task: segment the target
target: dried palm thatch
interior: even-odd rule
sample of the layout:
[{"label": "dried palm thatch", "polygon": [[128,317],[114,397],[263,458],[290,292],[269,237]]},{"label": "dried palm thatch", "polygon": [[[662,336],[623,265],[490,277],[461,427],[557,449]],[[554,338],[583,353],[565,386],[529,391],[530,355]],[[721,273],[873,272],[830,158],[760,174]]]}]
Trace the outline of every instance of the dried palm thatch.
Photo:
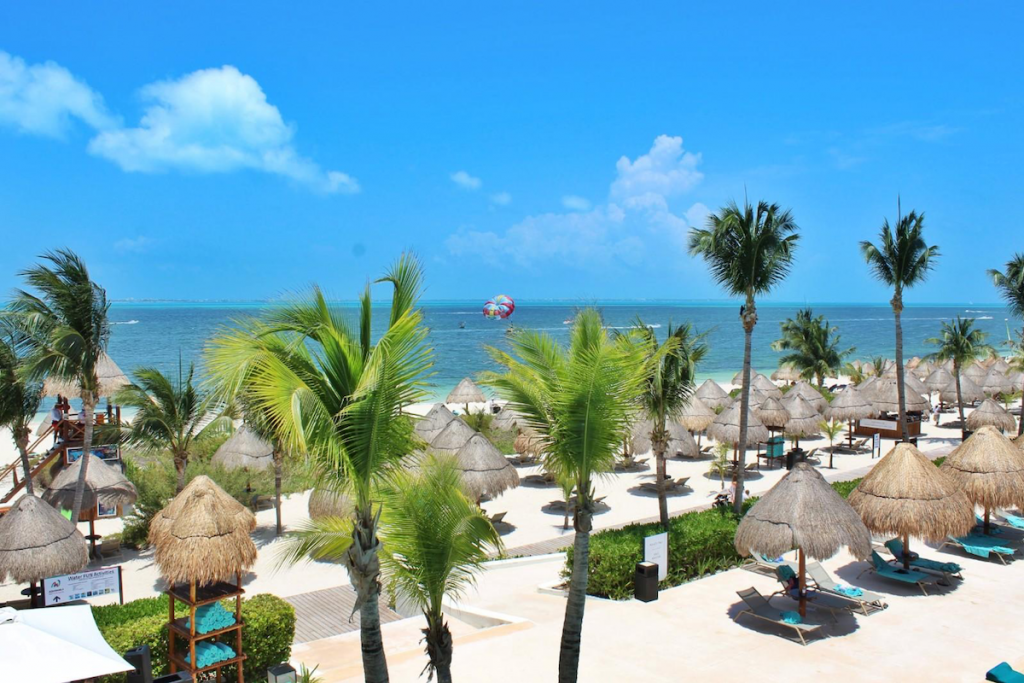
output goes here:
[{"label": "dried palm thatch", "polygon": [[923,360],[918,356],[914,356],[905,362],[904,366],[906,370],[912,370],[916,368]]},{"label": "dried palm thatch", "polygon": [[754,407],[753,411],[764,425],[771,429],[782,429],[790,418],[789,413],[779,399],[768,397],[762,402]]},{"label": "dried palm thatch", "polygon": [[880,380],[875,377],[870,377],[855,386],[861,394],[863,396],[869,400],[873,400],[873,386]]},{"label": "dried palm thatch", "polygon": [[968,430],[976,431],[986,426],[990,426],[1002,431],[1014,431],[1017,425],[1014,417],[995,401],[991,398],[987,398],[967,416],[966,421]]},{"label": "dried palm thatch", "polygon": [[414,428],[414,432],[427,443],[429,443],[440,434],[443,429],[451,422],[457,418],[443,403],[438,403],[433,406],[423,418],[416,421]]},{"label": "dried palm thatch", "polygon": [[272,467],[274,462],[274,449],[272,445],[260,437],[247,425],[243,425],[220,446],[211,458],[211,462],[218,464],[228,469],[241,469],[251,471],[260,471]]},{"label": "dried palm thatch", "polygon": [[506,406],[498,413],[494,417],[491,422],[491,428],[506,431],[512,431],[517,428],[518,424],[521,422],[525,423],[522,415],[513,409]]},{"label": "dried palm thatch", "polygon": [[998,372],[1005,374],[1010,370],[1010,366],[1008,362],[1003,358],[999,356],[989,367],[990,370],[995,370]]},{"label": "dried palm thatch", "polygon": [[790,416],[784,426],[784,434],[797,438],[815,435],[821,432],[820,424],[822,420],[820,413],[802,396],[798,395],[791,391],[783,400],[783,404]]},{"label": "dried palm thatch", "polygon": [[513,447],[516,453],[527,456],[539,457],[544,453],[544,441],[539,436],[534,435],[527,431],[520,430],[519,434],[516,436]]},{"label": "dried palm thatch", "polygon": [[995,395],[1001,393],[1008,393],[1012,391],[1013,387],[1009,378],[1002,372],[998,371],[994,368],[990,368],[984,378],[982,384],[982,388],[985,393],[991,395]]},{"label": "dried palm thatch", "polygon": [[825,410],[824,415],[827,419],[841,421],[857,420],[872,417],[878,414],[878,410],[870,400],[856,387],[849,385],[835,396],[835,397]]},{"label": "dried palm thatch", "polygon": [[1024,450],[1024,433],[1012,439],[1013,443],[1023,450]]},{"label": "dried palm thatch", "polygon": [[724,389],[711,379],[706,379],[695,392],[695,396],[700,399],[711,409],[728,407],[732,403],[732,399]]},{"label": "dried palm thatch", "polygon": [[905,373],[904,376],[905,385],[908,390],[913,391],[922,396],[927,396],[930,392],[927,386],[916,376],[912,373]]},{"label": "dried palm thatch", "polygon": [[25,495],[14,504],[0,520],[0,582],[5,578],[18,583],[36,582],[46,577],[77,572],[88,564],[88,552],[85,539],[75,526],[52,507],[35,496]]},{"label": "dried palm thatch", "polygon": [[[707,430],[709,436],[722,443],[737,444],[739,440],[740,432],[741,401],[736,402],[717,416]],[[766,441],[769,437],[769,431],[752,410],[748,409],[747,446]]]},{"label": "dried palm thatch", "polygon": [[[100,357],[96,366],[97,377],[99,381],[97,393],[98,398],[104,396],[108,397],[112,396],[119,390],[131,384],[130,380],[110,357],[104,352]],[[76,381],[69,381],[53,377],[45,379],[43,391],[46,396],[77,396],[81,394],[80,384]]]},{"label": "dried palm thatch", "polygon": [[[897,380],[890,378],[880,378],[872,384],[870,397],[875,406],[882,412],[899,413],[899,406]],[[905,405],[907,411],[925,412],[931,408],[929,401],[905,385]]]},{"label": "dried palm thatch", "polygon": [[[731,383],[737,387],[742,386],[743,374],[742,369],[733,376]],[[756,378],[759,374],[755,369],[751,368],[750,374],[750,378],[752,385]]]},{"label": "dried palm thatch", "polygon": [[953,375],[948,371],[940,367],[935,369],[924,379],[924,383],[930,392],[940,392],[950,383],[954,381]]},{"label": "dried palm thatch", "polygon": [[988,373],[988,368],[983,364],[979,362],[973,363],[962,371],[962,375],[968,377],[981,387],[984,383],[984,379]]},{"label": "dried palm thatch", "polygon": [[486,402],[487,398],[482,391],[471,379],[467,377],[460,381],[458,385],[449,393],[446,399],[446,403],[463,405],[471,403],[479,403]]},{"label": "dried palm thatch", "polygon": [[707,406],[702,399],[693,397],[681,413],[678,419],[680,424],[688,430],[692,432],[700,432],[706,429],[716,417],[716,413]]},{"label": "dried palm thatch", "polygon": [[445,426],[437,436],[429,442],[429,446],[432,451],[453,455],[457,453],[477,432],[459,417],[455,417],[449,424]]},{"label": "dried palm thatch", "polygon": [[[463,487],[468,497],[478,501],[485,496],[493,498],[507,490],[518,486],[520,482],[518,473],[515,468],[500,452],[497,448],[480,433],[476,433],[454,454],[438,454],[442,457],[451,457],[455,459],[460,470]],[[417,457],[410,465],[418,468],[421,458]]]},{"label": "dried palm thatch", "polygon": [[934,371],[935,367],[929,362],[923,359],[913,370],[913,374],[919,379],[923,381]]},{"label": "dried palm thatch", "polygon": [[[82,509],[87,510],[96,507],[98,502],[107,507],[133,504],[137,498],[136,488],[117,468],[97,457],[91,457],[86,475]],[[72,510],[75,491],[83,459],[80,458],[69,466],[61,470],[43,494],[43,499],[54,506]]]},{"label": "dried palm thatch", "polygon": [[650,436],[653,429],[653,422],[649,420],[637,418],[634,422],[624,445],[624,454],[629,455],[636,455],[648,452],[652,449],[652,444]]},{"label": "dried palm thatch", "polygon": [[861,517],[869,530],[876,533],[919,537],[931,541],[942,541],[949,535],[959,536],[968,533],[975,523],[973,505],[952,479],[940,470],[911,443],[898,443],[885,457],[881,459],[850,494],[848,500]]},{"label": "dried palm thatch", "polygon": [[332,517],[341,518],[347,518],[351,516],[354,510],[354,504],[344,492],[319,487],[313,489],[308,500],[308,512],[310,519],[319,520]]},{"label": "dried palm thatch", "polygon": [[257,551],[250,534],[257,524],[253,513],[225,492],[207,476],[201,475],[194,479],[152,519],[148,541],[155,547],[155,560],[164,578],[171,584],[195,582],[201,585],[232,579],[239,572],[247,570],[255,562]]},{"label": "dried palm thatch", "polygon": [[955,365],[953,359],[948,359],[942,363],[937,367],[940,367],[948,372],[953,373],[955,369]]},{"label": "dried palm thatch", "polygon": [[756,378],[752,379],[751,387],[771,398],[781,399],[782,393],[778,386],[773,383],[769,378],[763,375],[759,374]]},{"label": "dried palm thatch", "polygon": [[[961,376],[960,381],[960,389],[962,400],[966,403],[972,403],[984,399],[985,395],[981,388],[972,380],[965,376]],[[945,403],[955,404],[957,401],[957,394],[956,383],[955,378],[940,391],[939,396],[941,401]]]},{"label": "dried palm thatch", "polygon": [[946,456],[941,468],[957,485],[972,503],[982,506],[987,510],[1005,507],[1024,507],[1024,452],[992,426],[983,426]]},{"label": "dried palm thatch", "polygon": [[671,456],[674,455],[687,458],[695,458],[699,457],[699,449],[697,444],[689,430],[683,424],[675,422],[670,422],[667,426],[669,437],[669,441],[667,455]]},{"label": "dried palm thatch", "polygon": [[787,392],[786,396],[797,395],[805,399],[817,412],[822,413],[828,405],[828,400],[814,387],[806,381],[799,381]]},{"label": "dried palm thatch", "polygon": [[801,372],[793,364],[782,364],[771,376],[771,380],[789,382],[795,382],[801,379]]}]

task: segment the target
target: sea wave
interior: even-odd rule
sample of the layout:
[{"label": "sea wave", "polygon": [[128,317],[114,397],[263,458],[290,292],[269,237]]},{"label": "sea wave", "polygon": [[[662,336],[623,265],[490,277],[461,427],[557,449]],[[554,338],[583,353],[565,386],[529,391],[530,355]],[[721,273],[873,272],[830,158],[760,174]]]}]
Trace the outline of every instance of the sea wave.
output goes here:
[{"label": "sea wave", "polygon": [[122,321],[111,321],[110,324],[113,325],[134,325],[139,323],[141,321],[133,319],[134,320]]}]

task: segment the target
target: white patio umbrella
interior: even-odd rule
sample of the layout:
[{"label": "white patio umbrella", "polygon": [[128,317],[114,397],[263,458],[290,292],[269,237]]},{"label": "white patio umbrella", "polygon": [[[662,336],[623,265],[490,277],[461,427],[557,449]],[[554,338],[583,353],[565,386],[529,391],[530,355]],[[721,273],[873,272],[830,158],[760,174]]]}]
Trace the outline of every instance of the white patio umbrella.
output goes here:
[{"label": "white patio umbrella", "polygon": [[57,607],[18,611],[11,608],[0,608],[0,660],[5,681],[31,681],[35,683],[61,683],[104,676],[133,670],[132,666],[109,646],[97,628],[89,605],[68,605]]}]

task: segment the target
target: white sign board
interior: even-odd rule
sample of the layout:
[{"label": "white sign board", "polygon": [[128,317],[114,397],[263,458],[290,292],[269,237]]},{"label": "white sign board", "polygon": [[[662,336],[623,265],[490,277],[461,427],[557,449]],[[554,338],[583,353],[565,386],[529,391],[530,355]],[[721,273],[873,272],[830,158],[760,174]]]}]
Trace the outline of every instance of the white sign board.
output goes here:
[{"label": "white sign board", "polygon": [[658,564],[658,575],[659,581],[665,580],[667,576],[668,552],[668,533],[663,533],[645,537],[644,542],[644,561]]},{"label": "white sign board", "polygon": [[121,566],[116,566],[73,574],[56,576],[47,578],[43,580],[44,598],[44,605],[48,606],[65,604],[72,601],[104,596],[121,598]]},{"label": "white sign board", "polygon": [[879,433],[875,433],[873,436],[873,450],[877,451],[880,455],[880,451],[881,443],[880,445],[881,438]]},{"label": "white sign board", "polygon": [[898,426],[898,422],[896,421],[871,419],[861,419],[858,424],[864,427],[883,430],[896,430]]}]

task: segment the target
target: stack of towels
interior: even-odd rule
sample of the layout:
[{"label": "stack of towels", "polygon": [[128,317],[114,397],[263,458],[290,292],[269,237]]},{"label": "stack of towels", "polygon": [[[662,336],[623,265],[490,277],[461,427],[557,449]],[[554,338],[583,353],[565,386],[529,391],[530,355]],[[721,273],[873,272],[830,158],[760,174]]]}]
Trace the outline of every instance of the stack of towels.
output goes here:
[{"label": "stack of towels", "polygon": [[[197,668],[204,668],[225,661],[235,658],[236,654],[230,647],[223,643],[214,643],[203,641],[195,644],[195,650],[197,662]],[[190,663],[190,655],[186,654],[185,659],[186,663]]]},{"label": "stack of towels", "polygon": [[[200,634],[204,634],[231,626],[235,624],[235,615],[224,609],[220,603],[212,603],[200,607],[196,609],[196,632]],[[186,619],[186,629],[191,627],[190,619]]]}]

